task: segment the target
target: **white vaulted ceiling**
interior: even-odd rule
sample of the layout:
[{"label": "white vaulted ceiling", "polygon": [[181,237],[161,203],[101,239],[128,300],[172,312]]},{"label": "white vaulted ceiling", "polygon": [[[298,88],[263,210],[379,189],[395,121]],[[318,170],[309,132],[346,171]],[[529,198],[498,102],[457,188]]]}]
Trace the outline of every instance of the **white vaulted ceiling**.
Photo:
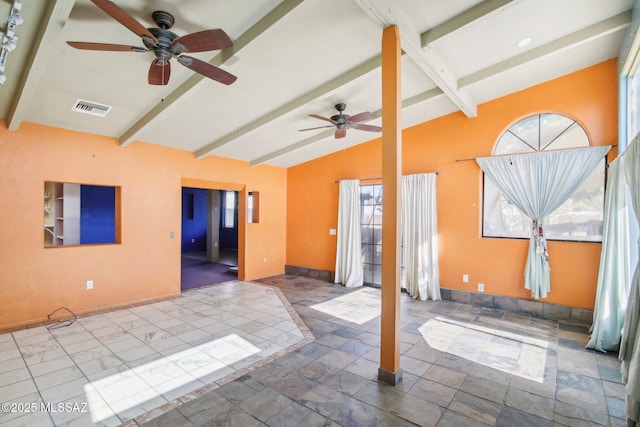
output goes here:
[{"label": "white vaulted ceiling", "polygon": [[[25,23],[17,27],[18,47],[8,55],[5,84],[0,86],[0,115],[14,131],[25,121],[118,138],[123,150],[132,142],[141,141],[190,151],[198,158],[213,155],[248,161],[251,165],[266,164],[288,167],[376,138],[379,134],[350,129],[344,139],[335,140],[332,129],[298,130],[327,124],[308,115],[335,115],[334,104],[346,102],[346,115],[370,110],[376,117],[367,124],[380,125],[381,94],[380,55],[382,28],[395,23],[400,27],[403,56],[402,64],[403,128],[457,111],[474,118],[480,104],[616,57],[631,16],[632,0],[293,0],[114,0],[115,4],[147,27],[154,27],[151,13],[159,9],[173,14],[177,23],[170,30],[179,35],[221,27],[235,43],[231,49],[192,54],[237,76],[237,82],[227,86],[203,77],[173,61],[171,76],[168,86],[150,86],[146,76],[154,53],[104,52],[73,49],[65,41],[82,41],[142,46],[141,39],[88,0],[23,0],[22,13]],[[78,98],[113,107],[104,118],[70,111]],[[0,20],[7,18],[12,1],[0,0]],[[532,43],[518,48],[518,41],[529,37]]]}]

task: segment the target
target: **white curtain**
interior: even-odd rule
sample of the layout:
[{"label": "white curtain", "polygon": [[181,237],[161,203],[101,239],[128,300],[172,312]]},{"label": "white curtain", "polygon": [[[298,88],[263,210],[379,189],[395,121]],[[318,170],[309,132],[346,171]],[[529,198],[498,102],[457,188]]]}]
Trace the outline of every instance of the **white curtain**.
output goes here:
[{"label": "white curtain", "polygon": [[507,199],[532,219],[532,225],[528,257],[525,268],[525,288],[530,290],[532,298],[545,298],[550,290],[550,271],[546,241],[544,234],[543,219],[561,205],[589,175],[611,147],[605,146],[514,155],[489,157],[476,159],[483,171],[501,190]]},{"label": "white curtain", "polygon": [[436,204],[436,173],[402,176],[402,218],[403,230],[402,234],[404,251],[405,273],[404,277],[406,290],[413,297],[422,300],[430,299],[437,300],[441,299],[439,283],[438,244]]},{"label": "white curtain", "polygon": [[602,247],[593,320],[590,339],[585,347],[600,351],[613,350],[618,350],[620,344],[630,286],[631,270],[631,262],[628,193],[624,170],[624,164],[619,156],[610,164],[607,179],[605,198]]},{"label": "white curtain", "polygon": [[341,180],[339,187],[339,206],[338,213],[337,248],[335,274],[335,283],[341,283],[347,287],[363,286],[363,270],[361,244],[360,203],[360,191],[359,180]]},{"label": "white curtain", "polygon": [[[620,348],[619,357],[622,361],[621,372],[626,385],[626,413],[629,420],[636,423],[640,423],[640,301],[640,263],[637,262],[631,283],[631,288],[627,306]],[[640,140],[637,136],[627,148],[623,154],[622,160],[624,164],[625,174],[631,201],[637,222],[640,222]],[[640,251],[640,239],[637,243]]]}]

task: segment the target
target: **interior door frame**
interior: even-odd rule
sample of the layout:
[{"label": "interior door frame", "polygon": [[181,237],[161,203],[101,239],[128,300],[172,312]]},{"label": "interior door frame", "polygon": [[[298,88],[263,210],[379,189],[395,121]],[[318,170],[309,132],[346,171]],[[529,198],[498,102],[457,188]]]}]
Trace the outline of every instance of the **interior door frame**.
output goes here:
[{"label": "interior door frame", "polygon": [[218,181],[213,181],[183,177],[181,180],[181,187],[187,187],[205,189],[209,190],[234,191],[238,191],[238,276],[239,280],[245,280],[246,250],[245,251],[246,241],[247,205],[246,207],[247,194],[246,185],[241,183],[237,183]]}]

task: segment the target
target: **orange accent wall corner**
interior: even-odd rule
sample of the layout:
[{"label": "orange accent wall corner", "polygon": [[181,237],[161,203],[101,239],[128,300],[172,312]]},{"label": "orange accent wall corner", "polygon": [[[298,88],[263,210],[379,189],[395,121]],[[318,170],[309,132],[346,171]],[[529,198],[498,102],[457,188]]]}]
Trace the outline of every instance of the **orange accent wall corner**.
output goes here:
[{"label": "orange accent wall corner", "polygon": [[[461,113],[455,113],[403,130],[403,175],[438,171],[437,185],[440,279],[441,287],[471,291],[476,291],[478,281],[485,284],[485,293],[530,300],[530,295],[524,288],[523,272],[527,254],[528,240],[481,238],[482,173],[474,161],[456,162],[456,160],[491,155],[495,143],[503,131],[516,121],[529,115],[545,112],[556,112],[573,117],[588,131],[593,145],[617,145],[617,81],[616,60],[612,59],[585,69],[478,106],[478,118],[467,118]],[[381,177],[381,140],[377,139],[288,169],[287,264],[325,270],[334,270],[336,236],[330,236],[327,229],[336,227],[338,188],[336,179]],[[597,243],[551,242],[549,246],[551,273],[551,292],[545,302],[590,309],[594,304],[601,245]],[[462,283],[462,274],[469,274],[469,283]]]}]

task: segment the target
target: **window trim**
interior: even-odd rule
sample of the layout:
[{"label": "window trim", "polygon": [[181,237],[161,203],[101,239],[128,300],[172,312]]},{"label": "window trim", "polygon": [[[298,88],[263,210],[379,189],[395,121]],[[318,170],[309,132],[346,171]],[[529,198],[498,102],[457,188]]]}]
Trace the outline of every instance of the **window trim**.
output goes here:
[{"label": "window trim", "polygon": [[[562,113],[552,112],[541,112],[519,118],[511,123],[498,137],[493,147],[492,154],[497,156],[514,154],[522,154],[540,152],[544,151],[557,140],[558,137],[575,125],[579,126],[585,134],[589,147],[593,146],[590,136],[587,130],[576,118]],[[512,127],[524,120],[526,120],[538,115],[538,146],[540,147],[541,143],[540,139],[541,129],[541,117],[544,115],[558,115],[572,120],[571,124],[555,137],[541,149],[537,150],[528,143],[511,132]],[[511,133],[518,139],[534,151],[519,153],[506,153],[494,154],[501,140],[506,133]],[[485,234],[486,196],[486,175],[482,173],[481,213],[480,234],[480,238],[495,239],[504,239],[529,240],[530,237],[521,236],[489,235]],[[591,243],[602,244],[602,236],[597,240],[588,240],[566,239],[547,236],[547,240],[555,242],[584,243]],[[603,174],[604,179],[602,188],[603,192],[602,203],[602,211],[604,215],[604,191],[606,187],[608,163],[606,155],[603,164],[604,169]],[[579,148],[577,146],[571,148]],[[552,149],[546,151],[552,151]]]},{"label": "window trim", "polygon": [[[222,190],[222,203],[221,228],[226,229],[235,229],[237,226],[237,220],[238,200],[237,193],[232,190]],[[233,204],[232,208],[228,208],[228,194],[233,194]],[[229,209],[231,209],[231,225],[228,225],[227,220],[229,216]]]}]

